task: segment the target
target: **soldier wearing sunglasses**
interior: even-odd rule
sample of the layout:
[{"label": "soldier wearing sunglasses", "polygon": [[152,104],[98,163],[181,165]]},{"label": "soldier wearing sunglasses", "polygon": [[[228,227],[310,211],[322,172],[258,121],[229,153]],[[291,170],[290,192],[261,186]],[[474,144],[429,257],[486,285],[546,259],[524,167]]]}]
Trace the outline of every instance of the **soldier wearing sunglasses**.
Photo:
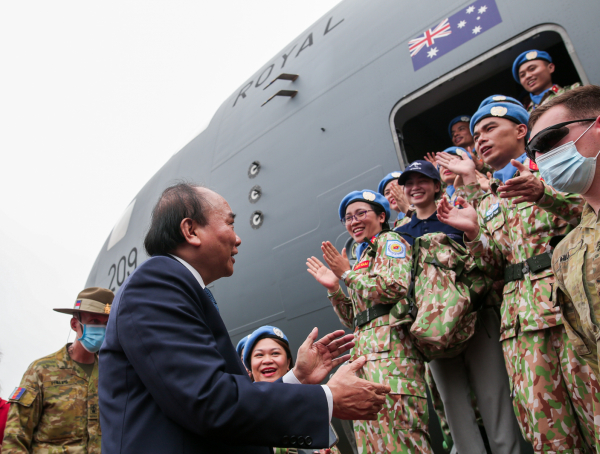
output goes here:
[{"label": "soldier wearing sunglasses", "polygon": [[[581,388],[595,391],[593,412],[595,417],[600,416],[600,406],[598,400],[598,344],[600,340],[599,322],[600,318],[600,171],[597,160],[600,149],[600,87],[592,85],[578,88],[553,99],[536,110],[531,117],[532,138],[528,145],[528,153],[538,164],[544,178],[551,181],[559,190],[578,190],[586,201],[580,224],[560,242],[552,256],[552,265],[557,281],[553,295],[554,301],[560,304],[569,336],[580,354],[586,359],[594,374]],[[598,426],[596,426],[596,450],[600,449]]]},{"label": "soldier wearing sunglasses", "polygon": [[[540,179],[540,173],[535,163],[526,157],[522,163],[515,159],[525,154],[528,114],[520,105],[500,102],[481,107],[474,115],[471,123],[477,148],[484,160],[498,170],[510,163],[517,169],[516,175],[505,182],[492,181],[492,192],[474,201],[477,211],[464,199],[459,199],[461,211],[442,200],[438,207],[438,219],[465,232],[465,243],[481,269],[497,281],[504,281],[500,336],[506,366],[511,384],[514,407],[524,438],[532,444],[536,452],[575,452],[582,451],[586,444],[593,443],[592,392],[577,385],[590,379],[585,363],[566,333],[560,311],[552,302],[552,288],[555,279],[551,268],[552,246],[559,236],[570,232],[579,221],[583,205],[582,197],[578,194],[559,192]],[[463,172],[448,162],[449,168],[458,173],[464,173],[465,191],[476,191],[478,185],[473,173]],[[470,163],[460,160],[463,168]]]}]

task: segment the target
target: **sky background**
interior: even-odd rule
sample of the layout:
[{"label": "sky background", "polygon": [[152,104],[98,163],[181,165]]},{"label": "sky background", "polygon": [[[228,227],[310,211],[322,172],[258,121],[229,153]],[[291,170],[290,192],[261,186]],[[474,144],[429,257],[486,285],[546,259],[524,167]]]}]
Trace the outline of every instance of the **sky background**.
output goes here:
[{"label": "sky background", "polygon": [[70,332],[68,316],[51,311],[55,307],[72,307],[78,292],[82,290],[98,252],[125,208],[143,186],[169,158],[205,128],[221,103],[272,57],[337,4],[340,0],[306,0],[302,2],[267,0],[256,2],[229,0],[219,2],[164,0],[84,2],[80,1],[1,1],[0,6],[0,219],[0,397],[7,398],[33,360],[55,352],[66,343]]}]

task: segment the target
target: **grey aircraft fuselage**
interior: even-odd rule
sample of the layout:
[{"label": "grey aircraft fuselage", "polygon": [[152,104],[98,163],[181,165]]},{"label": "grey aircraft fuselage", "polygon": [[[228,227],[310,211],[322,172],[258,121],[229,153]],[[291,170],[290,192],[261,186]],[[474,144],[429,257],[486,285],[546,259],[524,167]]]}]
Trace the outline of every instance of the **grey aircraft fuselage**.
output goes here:
[{"label": "grey aircraft fuselage", "polygon": [[[376,190],[381,177],[434,149],[413,150],[405,141],[414,136],[413,148],[434,133],[429,126],[439,123],[447,147],[451,144],[446,132],[447,122],[456,115],[472,112],[484,96],[451,98],[468,89],[491,95],[501,91],[485,83],[503,70],[508,75],[512,61],[521,51],[562,43],[580,82],[600,84],[600,64],[597,56],[599,4],[596,0],[569,2],[554,0],[495,0],[501,22],[472,34],[477,35],[440,55],[434,55],[448,37],[435,37],[419,51],[432,60],[415,71],[407,42],[434,30],[445,18],[454,17],[474,4],[473,24],[486,14],[484,1],[467,2],[462,0],[410,2],[386,0],[370,1],[344,0],[257,71],[222,104],[206,129],[175,155],[141,189],[107,239],[92,268],[86,285],[117,289],[146,256],[142,245],[153,207],[164,188],[180,180],[202,183],[224,196],[236,214],[236,231],[242,240],[233,276],[210,284],[234,343],[257,327],[268,324],[282,328],[296,349],[315,325],[323,334],[342,327],[322,288],[306,271],[306,257],[321,256],[320,243],[330,239],[340,250],[350,236],[338,220],[338,204],[348,192],[367,188]],[[431,112],[431,122],[409,120],[425,113]],[[280,74],[298,75],[297,80],[279,79],[269,85]],[[263,104],[281,90],[295,92],[295,96],[277,96]],[[508,76],[513,91],[519,87]],[[460,31],[451,23],[455,38]]]}]

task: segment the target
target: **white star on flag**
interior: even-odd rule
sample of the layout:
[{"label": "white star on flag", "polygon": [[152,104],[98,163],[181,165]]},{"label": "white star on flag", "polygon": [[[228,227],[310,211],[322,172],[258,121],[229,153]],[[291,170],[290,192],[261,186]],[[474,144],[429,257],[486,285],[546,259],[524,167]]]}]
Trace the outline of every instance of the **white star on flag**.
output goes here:
[{"label": "white star on flag", "polygon": [[487,11],[487,5],[486,7],[485,5],[480,8],[479,7],[478,13],[481,14]]},{"label": "white star on flag", "polygon": [[467,8],[466,12],[467,14],[471,14],[475,9],[475,7],[473,6],[471,6]]},{"label": "white star on flag", "polygon": [[457,27],[460,29],[461,29],[466,25],[466,21],[462,20],[462,21],[458,23]]},{"label": "white star on flag", "polygon": [[475,26],[477,27],[473,28],[472,32],[473,34],[477,34],[477,33],[481,32],[482,27],[480,26]]},{"label": "white star on flag", "polygon": [[437,47],[430,49],[427,54],[428,57],[431,58],[432,58],[437,55],[438,51]]}]

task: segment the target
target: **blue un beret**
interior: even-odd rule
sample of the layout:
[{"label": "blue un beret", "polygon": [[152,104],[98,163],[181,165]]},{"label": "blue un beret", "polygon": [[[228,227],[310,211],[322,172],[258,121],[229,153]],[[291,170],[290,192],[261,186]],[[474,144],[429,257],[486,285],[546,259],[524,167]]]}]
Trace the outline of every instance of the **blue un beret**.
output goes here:
[{"label": "blue un beret", "polygon": [[484,99],[479,106],[478,109],[480,109],[485,106],[491,104],[499,102],[504,102],[511,103],[524,107],[522,103],[516,99],[512,97],[503,95],[493,95]]},{"label": "blue un beret", "polygon": [[550,55],[544,51],[534,50],[530,50],[522,53],[516,58],[513,64],[512,69],[512,73],[514,78],[517,83],[520,83],[519,77],[518,75],[520,67],[524,62],[535,60],[544,60],[552,64],[552,59]]},{"label": "blue un beret", "polygon": [[345,215],[347,206],[354,202],[362,201],[373,205],[380,206],[386,213],[385,221],[387,222],[390,217],[390,208],[389,203],[383,195],[367,189],[359,191],[354,191],[345,196],[342,200],[339,207],[339,218],[342,219]]},{"label": "blue un beret", "polygon": [[467,115],[459,115],[451,120],[448,127],[448,133],[451,139],[452,137],[452,131],[451,133],[452,126],[459,122],[465,122],[469,123],[471,119],[471,117]]},{"label": "blue un beret", "polygon": [[239,341],[236,347],[236,351],[238,355],[239,356],[240,356],[250,336],[251,335],[247,335]]},{"label": "blue un beret", "polygon": [[[258,340],[265,338],[272,338],[280,340],[286,343],[289,348],[289,343],[288,339],[282,331],[278,328],[273,326],[266,325],[256,329],[255,331],[248,336],[245,346],[243,361],[247,369],[251,370],[251,354],[254,347]],[[293,367],[293,358],[291,364]]]},{"label": "blue un beret", "polygon": [[403,172],[398,171],[387,174],[382,180],[381,180],[378,186],[378,191],[381,195],[385,195],[384,193],[386,185],[393,180],[397,180]]},{"label": "blue un beret", "polygon": [[404,172],[399,179],[399,184],[404,185],[409,176],[409,173],[412,172],[419,173],[440,182],[440,176],[438,171],[435,166],[431,163],[427,161],[423,160],[417,160],[410,164],[405,168]]},{"label": "blue un beret", "polygon": [[496,102],[498,103],[489,104],[482,107],[474,114],[471,120],[470,125],[471,134],[473,134],[474,128],[478,122],[485,118],[492,117],[504,118],[514,122],[517,124],[523,124],[527,125],[529,117],[529,115],[523,107],[509,102]]}]

